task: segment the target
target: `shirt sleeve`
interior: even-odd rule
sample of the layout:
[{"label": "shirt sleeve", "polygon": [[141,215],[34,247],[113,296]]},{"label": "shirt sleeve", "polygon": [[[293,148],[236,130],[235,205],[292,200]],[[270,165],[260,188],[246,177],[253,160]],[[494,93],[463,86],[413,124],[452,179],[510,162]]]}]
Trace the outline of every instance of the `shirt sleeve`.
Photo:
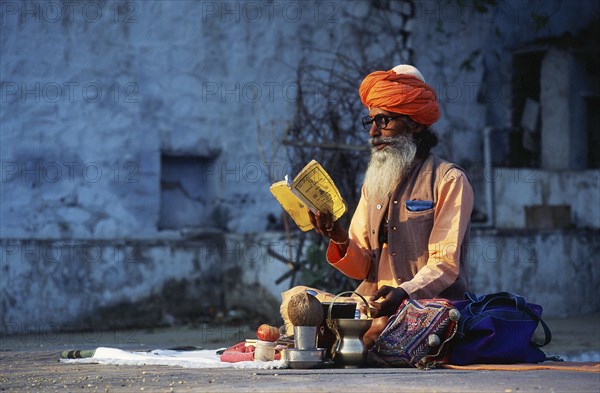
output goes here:
[{"label": "shirt sleeve", "polygon": [[349,277],[359,280],[367,278],[371,267],[372,259],[371,249],[368,238],[368,229],[367,202],[363,187],[360,199],[351,222],[349,230],[349,244],[346,252],[343,256],[338,246],[334,243],[330,242],[326,255],[328,262],[334,267]]},{"label": "shirt sleeve", "polygon": [[458,277],[460,269],[460,258],[461,246],[469,223],[474,201],[473,190],[464,172],[454,167],[445,174],[438,188],[438,198],[434,213],[434,224],[429,238],[428,247],[429,257],[426,265],[418,271],[416,275],[409,281],[405,282],[399,285],[409,294],[410,298],[432,298],[437,296],[444,290],[454,283]]}]

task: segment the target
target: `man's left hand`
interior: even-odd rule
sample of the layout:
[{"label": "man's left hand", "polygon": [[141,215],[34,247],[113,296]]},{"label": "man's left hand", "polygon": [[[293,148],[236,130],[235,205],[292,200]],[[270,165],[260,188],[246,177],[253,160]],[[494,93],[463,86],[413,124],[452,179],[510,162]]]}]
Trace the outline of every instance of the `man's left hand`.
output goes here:
[{"label": "man's left hand", "polygon": [[[383,286],[374,293],[369,302],[372,308],[372,315],[374,308],[375,313],[371,316],[375,317],[390,316],[395,313],[398,308],[401,304],[403,300],[409,297],[405,290],[398,287],[396,288],[388,286]],[[376,301],[381,298],[385,299],[381,303]]]}]

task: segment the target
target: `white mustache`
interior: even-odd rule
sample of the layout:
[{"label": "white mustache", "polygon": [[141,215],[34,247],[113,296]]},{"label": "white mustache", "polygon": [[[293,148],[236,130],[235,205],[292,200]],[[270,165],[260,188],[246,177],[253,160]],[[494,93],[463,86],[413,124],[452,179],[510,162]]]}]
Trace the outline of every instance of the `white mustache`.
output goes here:
[{"label": "white mustache", "polygon": [[391,136],[393,137],[374,137],[369,139],[369,143],[371,146],[375,146],[377,144],[391,144],[399,141],[399,137],[395,136]]}]

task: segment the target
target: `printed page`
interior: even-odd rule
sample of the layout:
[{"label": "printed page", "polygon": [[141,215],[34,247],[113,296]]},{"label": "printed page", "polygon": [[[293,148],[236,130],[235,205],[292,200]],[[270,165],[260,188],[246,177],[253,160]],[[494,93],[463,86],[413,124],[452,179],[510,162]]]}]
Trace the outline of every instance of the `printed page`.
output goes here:
[{"label": "printed page", "polygon": [[310,221],[307,210],[307,206],[295,195],[289,187],[286,181],[279,181],[270,186],[270,190],[273,195],[285,210],[291,217],[298,227],[303,231],[307,231],[313,228],[313,226]]},{"label": "printed page", "polygon": [[313,160],[307,164],[294,180],[291,187],[294,192],[311,207],[321,212],[332,213],[335,221],[346,212],[346,205],[333,181],[321,165],[317,161]]}]

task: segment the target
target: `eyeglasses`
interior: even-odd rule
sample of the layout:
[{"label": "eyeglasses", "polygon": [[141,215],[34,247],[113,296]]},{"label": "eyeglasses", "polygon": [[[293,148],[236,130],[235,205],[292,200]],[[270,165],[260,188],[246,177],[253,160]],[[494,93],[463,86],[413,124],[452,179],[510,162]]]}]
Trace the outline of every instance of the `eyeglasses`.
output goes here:
[{"label": "eyeglasses", "polygon": [[373,117],[369,116],[362,117],[362,123],[366,131],[370,131],[373,121],[376,125],[379,129],[386,129],[390,121],[404,116],[389,116],[382,114],[378,114]]}]

